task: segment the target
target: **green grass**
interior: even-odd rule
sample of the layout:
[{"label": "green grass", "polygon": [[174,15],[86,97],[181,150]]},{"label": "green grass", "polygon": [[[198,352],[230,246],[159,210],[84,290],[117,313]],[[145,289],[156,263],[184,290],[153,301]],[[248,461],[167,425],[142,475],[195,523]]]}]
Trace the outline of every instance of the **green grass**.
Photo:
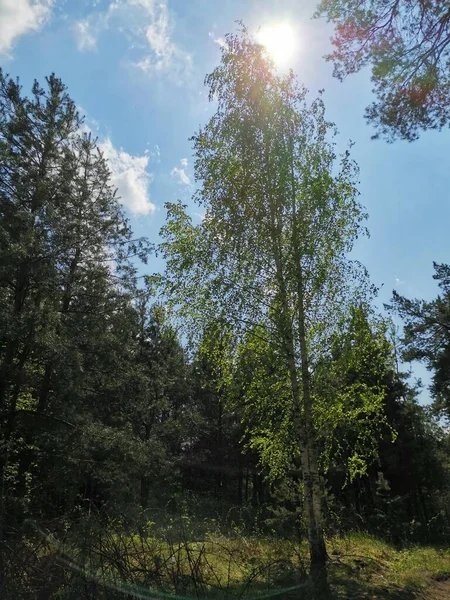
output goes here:
[{"label": "green grass", "polygon": [[335,538],[329,541],[329,550],[332,561],[330,569],[330,579],[337,591],[337,597],[348,598],[428,598],[427,591],[432,595],[437,582],[449,579],[448,588],[448,598],[450,598],[450,549],[437,548],[426,546],[417,546],[401,550],[368,535],[355,534],[340,538]]},{"label": "green grass", "polygon": [[[301,597],[300,591],[306,578],[308,559],[307,545],[294,543],[286,540],[240,536],[234,538],[212,535],[204,540],[170,544],[156,539],[148,540],[147,560],[156,560],[150,554],[157,556],[159,561],[162,585],[171,592],[196,593],[207,596],[221,596],[225,595],[251,597],[259,594],[287,590],[281,595],[287,597]],[[450,550],[420,546],[399,550],[380,540],[364,534],[352,534],[342,538],[338,537],[328,540],[330,581],[336,598],[374,598],[387,599],[402,598],[406,600],[420,597],[440,580],[445,580],[450,574]],[[144,562],[135,540],[126,545],[131,565]],[[295,586],[300,588],[289,593],[288,589]]]},{"label": "green grass", "polygon": [[[99,585],[106,590],[110,585],[116,589],[130,586],[145,590],[144,596],[167,598],[173,595],[184,598],[226,598],[230,600],[275,596],[281,598],[310,600],[314,598],[305,582],[307,578],[308,552],[306,543],[299,544],[287,540],[239,535],[228,537],[212,534],[201,540],[170,541],[155,537],[128,536],[110,532],[91,540],[88,562],[80,563],[80,552],[75,545],[58,551],[53,548],[53,553],[62,552],[80,566],[79,571],[98,581]],[[378,539],[357,533],[328,539],[329,563],[329,578],[335,599],[400,600],[450,600],[450,549],[421,546],[400,550]]]}]

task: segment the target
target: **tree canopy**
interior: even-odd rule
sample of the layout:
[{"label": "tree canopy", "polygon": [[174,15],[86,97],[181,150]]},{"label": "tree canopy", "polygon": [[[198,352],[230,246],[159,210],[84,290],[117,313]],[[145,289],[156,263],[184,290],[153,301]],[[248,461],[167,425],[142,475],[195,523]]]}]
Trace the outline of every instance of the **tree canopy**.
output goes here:
[{"label": "tree canopy", "polygon": [[432,384],[431,391],[436,408],[450,417],[450,270],[450,266],[446,264],[440,264],[434,263],[435,272],[433,278],[438,281],[439,288],[443,292],[433,300],[429,301],[406,298],[394,291],[392,302],[392,307],[404,322],[404,350],[403,355],[406,362],[416,360],[423,361],[432,373]]},{"label": "tree canopy", "polygon": [[325,16],[336,25],[334,41],[335,50],[326,58],[334,63],[334,75],[340,79],[366,66],[371,66],[376,101],[366,108],[366,119],[376,127],[375,137],[381,136],[390,141],[399,138],[411,141],[417,139],[421,131],[446,127],[450,119],[450,9],[447,2],[436,0],[422,1],[406,0],[321,0],[315,16]]}]

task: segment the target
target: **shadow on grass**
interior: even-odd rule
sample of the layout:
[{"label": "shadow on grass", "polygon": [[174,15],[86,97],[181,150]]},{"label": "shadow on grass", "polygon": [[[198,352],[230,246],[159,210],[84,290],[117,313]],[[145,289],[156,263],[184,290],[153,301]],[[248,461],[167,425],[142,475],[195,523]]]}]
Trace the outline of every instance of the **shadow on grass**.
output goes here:
[{"label": "shadow on grass", "polygon": [[330,566],[330,580],[333,593],[330,600],[418,600],[421,595],[421,588],[414,584],[411,584],[401,587],[388,582],[383,573],[383,570],[380,564],[375,560],[371,562],[353,561],[351,564],[338,562]]},{"label": "shadow on grass", "polygon": [[391,585],[377,585],[362,579],[347,578],[344,576],[336,576],[333,582],[333,594],[330,600],[401,600],[417,600],[419,597],[420,589],[415,586],[409,586],[405,588],[401,588]]},{"label": "shadow on grass", "polygon": [[[261,584],[253,585],[246,595],[242,589],[229,590],[229,599],[254,600],[276,598],[283,600],[419,600],[423,600],[422,590],[414,585],[399,587],[392,584],[371,581],[370,573],[366,579],[363,573],[355,573],[353,568],[344,565],[334,568],[330,578],[330,584],[331,590],[330,595],[325,598],[320,598],[316,596],[307,581],[297,582],[293,580],[284,581],[286,588],[275,586],[271,589]],[[228,597],[219,594],[215,599]]]}]

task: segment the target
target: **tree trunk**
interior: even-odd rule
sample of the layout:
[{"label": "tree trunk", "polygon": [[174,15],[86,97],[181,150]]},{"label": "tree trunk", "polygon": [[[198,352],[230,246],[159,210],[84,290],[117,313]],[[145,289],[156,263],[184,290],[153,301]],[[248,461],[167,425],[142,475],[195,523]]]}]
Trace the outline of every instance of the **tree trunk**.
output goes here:
[{"label": "tree trunk", "polygon": [[[148,508],[148,503],[150,488],[150,479],[147,474],[142,474],[140,481],[140,500],[142,509],[145,510]],[[151,424],[143,422],[144,430],[144,441],[147,442],[150,440],[151,428]]]},{"label": "tree trunk", "polygon": [[48,363],[45,368],[44,374],[39,395],[38,405],[37,408],[37,412],[43,413],[46,410],[50,393],[51,387],[51,380],[53,373],[53,367],[52,363]]},{"label": "tree trunk", "polygon": [[289,324],[289,313],[286,290],[281,263],[278,253],[276,253],[276,265],[278,278],[280,286],[280,293],[284,325],[284,339],[295,411],[295,421],[297,433],[299,439],[305,499],[305,507],[308,525],[308,536],[310,555],[311,574],[319,583],[319,587],[327,588],[327,575],[326,571],[327,555],[324,538],[322,489],[318,467],[317,452],[315,446],[315,434],[312,421],[310,386],[305,333],[303,323],[303,330],[300,334],[303,404],[303,411],[300,399],[300,392],[296,362],[292,328]]},{"label": "tree trunk", "polygon": [[301,457],[305,502],[305,509],[307,517],[308,529],[308,537],[310,556],[310,573],[313,579],[316,591],[323,594],[328,592],[327,573],[327,563],[328,557],[324,537],[322,502],[322,487],[315,457],[315,449],[307,444],[301,452]]},{"label": "tree trunk", "polygon": [[258,501],[257,474],[255,471],[252,475],[252,506],[255,507],[258,505]]},{"label": "tree trunk", "polygon": [[301,362],[301,372],[303,399],[303,411],[305,443],[305,447],[302,453],[302,468],[304,472],[303,479],[305,490],[305,502],[310,514],[309,523],[309,536],[311,567],[311,574],[321,582],[319,586],[326,586],[326,569],[327,555],[324,537],[324,523],[323,516],[324,500],[323,489],[318,464],[318,454],[316,444],[316,434],[313,421],[311,387],[308,352],[305,327],[305,317],[303,295],[302,272],[300,263],[298,269],[298,325]]},{"label": "tree trunk", "polygon": [[220,494],[223,488],[224,471],[223,454],[223,408],[222,401],[218,398],[218,409],[217,432],[217,454],[216,487],[218,493]]},{"label": "tree trunk", "polygon": [[[323,510],[323,493],[318,466],[317,452],[315,444],[315,432],[313,427],[311,409],[311,400],[309,388],[309,374],[307,363],[305,368],[302,360],[303,411],[300,400],[300,394],[292,332],[289,332],[285,340],[288,354],[288,363],[295,410],[295,424],[299,440],[305,500],[305,508],[308,526],[308,539],[309,545],[311,574],[320,593],[328,593],[326,562],[328,558],[324,539]],[[305,378],[305,370],[308,374]]]},{"label": "tree trunk", "polygon": [[245,488],[245,502],[247,505],[249,498],[249,468],[248,463],[246,469]]},{"label": "tree trunk", "polygon": [[291,163],[290,167],[292,212],[292,246],[297,288],[297,322],[298,340],[300,351],[301,377],[303,400],[303,411],[299,410],[299,424],[302,417],[304,424],[301,433],[304,437],[304,448],[301,454],[306,509],[308,514],[308,530],[311,572],[319,597],[329,595],[329,589],[327,579],[327,554],[324,535],[324,521],[323,514],[325,501],[318,463],[318,454],[316,442],[316,433],[313,420],[312,409],[311,378],[310,374],[309,355],[306,328],[306,316],[302,258],[297,217],[297,179],[295,175],[293,140],[290,135],[290,149]]},{"label": "tree trunk", "polygon": [[243,495],[243,474],[242,457],[240,452],[239,450],[238,459],[238,471],[237,492],[237,503],[240,507],[242,505]]},{"label": "tree trunk", "polygon": [[[310,556],[310,571],[316,592],[325,598],[329,590],[327,580],[327,555],[324,537],[323,510],[323,493],[318,466],[317,451],[315,444],[315,434],[312,419],[309,367],[304,322],[302,318],[299,330],[301,361],[301,374],[303,407],[300,399],[301,395],[296,362],[293,331],[290,322],[288,302],[281,261],[278,252],[275,252],[275,259],[280,292],[281,305],[284,324],[283,328],[285,346],[295,411],[295,421],[296,429],[299,440],[305,500],[305,508],[308,526],[308,537]],[[298,300],[301,307],[301,315],[303,315],[302,295]]]},{"label": "tree trunk", "polygon": [[150,488],[150,481],[148,476],[143,476],[141,477],[140,486],[140,499],[141,507],[144,511],[148,508],[148,504]]}]

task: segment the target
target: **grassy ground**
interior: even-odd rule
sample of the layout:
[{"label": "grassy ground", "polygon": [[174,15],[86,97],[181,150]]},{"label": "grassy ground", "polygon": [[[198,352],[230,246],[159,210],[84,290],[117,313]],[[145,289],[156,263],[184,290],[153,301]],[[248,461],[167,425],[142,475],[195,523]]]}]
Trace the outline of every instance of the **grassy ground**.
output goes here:
[{"label": "grassy ground", "polygon": [[[260,597],[300,598],[309,599],[314,597],[305,583],[307,573],[308,555],[306,544],[297,544],[284,540],[239,536],[232,538],[212,536],[202,541],[170,542],[146,537],[144,547],[139,539],[121,538],[119,546],[102,549],[108,555],[127,557],[119,566],[119,570],[130,578],[138,567],[147,571],[159,590],[190,597],[254,599]],[[450,599],[450,549],[420,546],[399,550],[382,541],[363,534],[355,534],[340,538],[333,538],[328,541],[330,559],[329,578],[335,599],[356,599],[405,600],[425,599],[438,600]],[[108,572],[117,571],[117,566],[110,565]]]},{"label": "grassy ground", "polygon": [[[314,600],[307,582],[308,553],[306,544],[297,544],[290,541],[237,535],[233,538],[215,535],[206,536],[202,541],[176,538],[171,539],[147,536],[130,536],[104,531],[91,536],[83,536],[83,550],[78,543],[60,546],[51,543],[41,549],[39,561],[47,564],[48,572],[39,564],[43,582],[53,580],[52,591],[48,598],[84,597],[95,598],[161,598],[165,600],[193,600],[197,598],[209,598],[213,600],[260,600],[267,598]],[[386,543],[363,534],[354,534],[328,540],[328,549],[330,557],[329,578],[334,600],[450,600],[450,549],[421,546],[398,550]],[[33,581],[34,569],[30,571],[28,590],[45,584]],[[83,596],[87,587],[95,591]],[[69,595],[60,594],[63,588]],[[72,594],[79,589],[78,596]]]},{"label": "grassy ground", "polygon": [[409,600],[418,599],[441,600],[450,599],[450,549],[419,546],[399,551],[387,544],[371,537],[360,535],[351,535],[341,539],[330,540],[330,556],[332,560],[330,571],[330,579],[337,598],[400,599]]},{"label": "grassy ground", "polygon": [[[330,557],[329,578],[335,599],[349,599],[412,600],[416,599],[443,600],[450,600],[450,549],[419,546],[398,550],[386,543],[366,535],[355,534],[340,538],[332,538],[328,543]],[[289,542],[245,539],[237,542],[226,541],[225,545],[230,551],[230,555],[238,556],[236,569],[232,574],[234,589],[241,592],[239,581],[252,580],[252,596],[259,588],[262,593],[279,590],[284,598],[308,598],[312,595],[302,585],[308,561],[308,557],[306,545],[296,545]],[[298,585],[298,589],[288,590],[290,585]],[[253,570],[248,568],[249,563],[253,566]]]}]

